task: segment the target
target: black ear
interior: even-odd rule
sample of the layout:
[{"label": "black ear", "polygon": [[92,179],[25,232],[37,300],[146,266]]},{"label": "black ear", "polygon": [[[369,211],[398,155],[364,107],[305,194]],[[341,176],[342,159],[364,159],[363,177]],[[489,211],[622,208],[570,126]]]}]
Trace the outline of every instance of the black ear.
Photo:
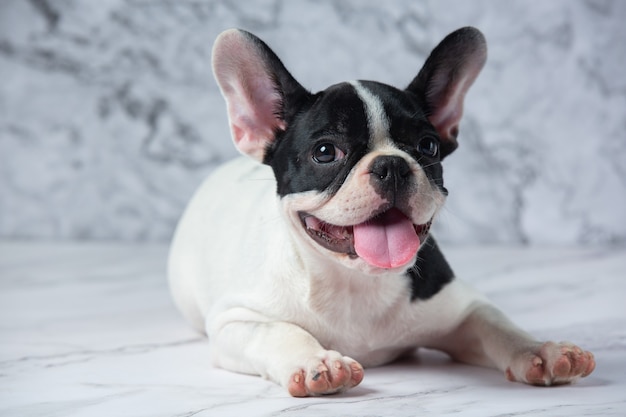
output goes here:
[{"label": "black ear", "polygon": [[232,136],[238,150],[258,160],[263,161],[266,150],[274,140],[278,131],[286,129],[285,109],[298,98],[308,93],[291,75],[271,49],[257,37],[243,30],[231,29],[220,34],[215,42],[213,49],[213,72],[226,102]]},{"label": "black ear", "polygon": [[441,153],[443,158],[456,149],[458,145],[457,140],[458,128],[463,111],[463,103],[464,97],[485,63],[487,55],[487,48],[485,38],[479,30],[471,27],[466,27],[449,34],[432,52],[420,72],[406,89],[416,94],[423,99],[429,120],[437,130],[442,141]]}]

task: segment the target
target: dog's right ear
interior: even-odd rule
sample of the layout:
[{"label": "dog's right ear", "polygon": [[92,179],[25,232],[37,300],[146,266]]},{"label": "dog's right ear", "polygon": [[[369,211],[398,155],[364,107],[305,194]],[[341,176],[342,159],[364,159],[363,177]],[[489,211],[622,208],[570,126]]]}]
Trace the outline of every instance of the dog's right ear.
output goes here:
[{"label": "dog's right ear", "polygon": [[487,57],[487,48],[485,38],[479,30],[471,27],[464,27],[450,34],[434,49],[416,78],[411,83],[406,89],[422,97],[426,105],[426,110],[429,120],[438,132],[442,141],[441,156],[443,158],[456,149],[459,124],[463,111],[463,103],[465,95],[484,65]]},{"label": "dog's right ear", "polygon": [[254,158],[259,161],[263,161],[266,151],[275,139],[278,132],[286,130],[287,124],[286,109],[304,96],[309,94],[291,75],[271,49],[260,39],[248,32],[237,29],[231,29],[219,34],[213,48],[213,72],[227,104],[227,109],[232,136],[236,146],[239,151]]}]

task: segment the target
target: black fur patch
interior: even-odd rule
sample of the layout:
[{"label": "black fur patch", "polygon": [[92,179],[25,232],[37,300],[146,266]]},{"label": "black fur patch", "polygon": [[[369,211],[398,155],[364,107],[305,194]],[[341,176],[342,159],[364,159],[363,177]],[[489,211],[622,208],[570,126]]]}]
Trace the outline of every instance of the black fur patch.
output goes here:
[{"label": "black fur patch", "polygon": [[442,288],[454,279],[454,273],[439,248],[434,238],[430,236],[423,245],[421,249],[418,253],[418,258],[414,266],[406,272],[411,281],[411,299],[412,301],[429,299],[439,292]]},{"label": "black fur patch", "polygon": [[[339,189],[354,166],[368,152],[369,133],[364,105],[351,84],[343,83],[331,87],[307,99],[293,119],[287,121],[288,129],[280,134],[274,144],[268,151],[264,162],[273,168],[277,182],[277,191],[280,196],[309,191],[325,192],[332,195]],[[321,164],[315,162],[311,156],[316,146],[324,143],[331,143],[345,153],[346,157],[333,163]]]},{"label": "black fur patch", "polygon": [[419,152],[418,145],[421,139],[427,136],[437,139],[441,147],[441,141],[437,132],[433,125],[429,122],[425,113],[423,101],[416,95],[408,91],[399,89],[382,83],[368,81],[360,83],[382,101],[385,112],[389,117],[390,126],[389,130],[390,136],[398,148],[410,155],[421,165],[430,181],[447,195],[447,191],[443,185],[443,170],[441,164],[441,153],[434,158],[426,157]]},{"label": "black fur patch", "polygon": [[[293,96],[291,105],[299,109],[286,119],[288,129],[284,132],[277,132],[277,139],[267,151],[264,162],[273,168],[277,181],[277,191],[280,196],[309,191],[325,192],[329,195],[336,193],[356,163],[370,151],[370,137],[367,113],[364,104],[352,85],[348,83],[340,83],[314,95],[306,95],[294,101]],[[431,182],[446,193],[443,183],[440,157],[427,158],[418,151],[419,141],[427,135],[438,139],[436,131],[429,122],[422,109],[422,102],[413,93],[380,83],[369,81],[360,81],[361,85],[379,98],[389,119],[390,125],[390,136],[398,148],[404,151],[421,164]],[[315,146],[322,143],[332,143],[346,154],[345,159],[329,164],[317,164],[312,159],[312,153]]]}]

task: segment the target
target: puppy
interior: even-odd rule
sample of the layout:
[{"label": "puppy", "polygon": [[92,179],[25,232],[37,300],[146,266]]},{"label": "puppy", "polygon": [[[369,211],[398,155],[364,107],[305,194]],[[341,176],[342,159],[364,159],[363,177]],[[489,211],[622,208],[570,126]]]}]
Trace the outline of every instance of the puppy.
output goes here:
[{"label": "puppy", "polygon": [[462,28],[447,36],[432,52],[418,75],[402,90],[375,81],[346,81],[312,95],[296,81],[266,44],[245,30],[227,30],[217,38],[213,51],[213,71],[226,102],[232,136],[237,150],[246,155],[223,166],[207,179],[190,203],[177,228],[169,259],[170,286],[175,302],[194,327],[207,334],[214,365],[238,372],[260,375],[283,385],[293,397],[339,393],[361,383],[364,368],[384,364],[420,346],[442,350],[458,361],[501,369],[509,380],[538,385],[565,384],[590,374],[595,366],[593,355],[569,343],[539,342],[510,322],[501,312],[455,276],[428,230],[446,200],[441,161],[455,150],[464,97],[486,61],[486,45],[483,35],[475,28]]}]

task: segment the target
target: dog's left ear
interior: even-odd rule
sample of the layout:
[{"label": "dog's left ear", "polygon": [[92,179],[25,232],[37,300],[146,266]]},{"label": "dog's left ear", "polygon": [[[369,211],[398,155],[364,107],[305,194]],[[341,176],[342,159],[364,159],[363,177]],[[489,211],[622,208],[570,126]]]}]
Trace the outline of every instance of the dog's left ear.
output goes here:
[{"label": "dog's left ear", "polygon": [[262,162],[267,149],[275,139],[278,132],[286,130],[288,116],[284,109],[295,107],[293,103],[309,93],[294,79],[271,49],[260,39],[248,32],[237,29],[231,29],[219,34],[213,48],[213,72],[227,104],[227,110],[233,139],[238,150]]},{"label": "dog's left ear", "polygon": [[416,94],[425,102],[427,114],[430,122],[436,129],[442,141],[441,152],[442,159],[456,149],[458,145],[457,140],[458,128],[463,111],[463,101],[466,93],[478,75],[484,65],[487,55],[487,48],[485,38],[479,30],[471,27],[466,27],[449,34],[432,52],[420,72],[406,89]]}]

